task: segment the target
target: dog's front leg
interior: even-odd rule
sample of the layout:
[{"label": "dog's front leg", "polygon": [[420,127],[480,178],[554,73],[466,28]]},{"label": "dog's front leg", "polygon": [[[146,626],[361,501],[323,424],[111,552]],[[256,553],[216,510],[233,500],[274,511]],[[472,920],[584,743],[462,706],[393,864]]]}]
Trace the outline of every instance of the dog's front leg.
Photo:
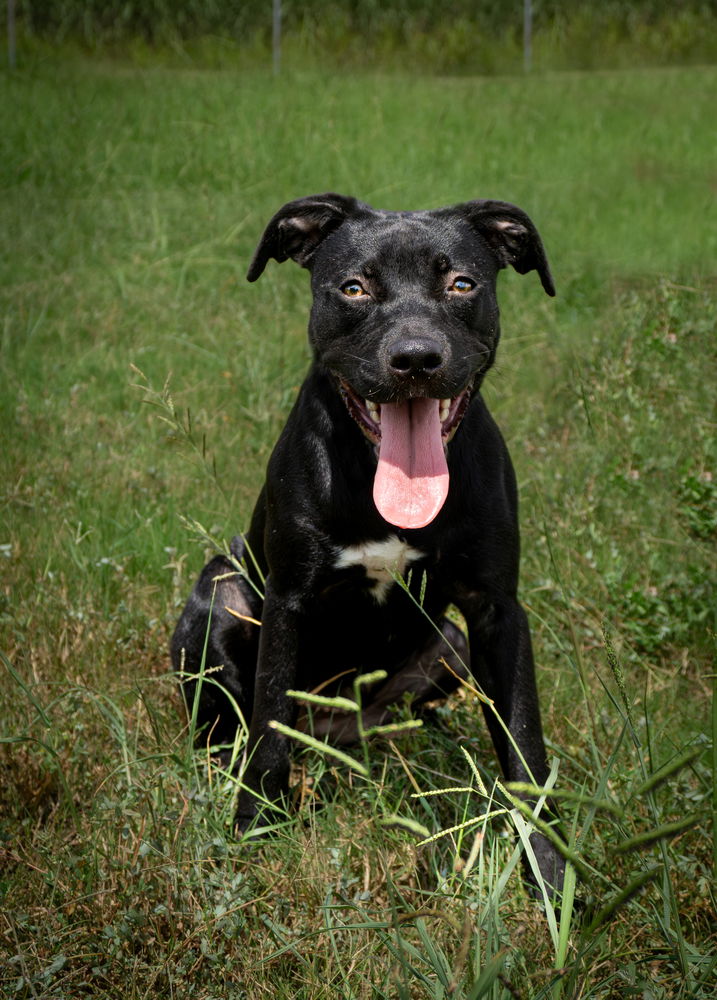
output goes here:
[{"label": "dog's front leg", "polygon": [[[535,678],[534,664],[527,615],[516,599],[503,596],[492,600],[484,594],[463,594],[458,603],[469,626],[471,671],[491,703],[483,706],[486,720],[504,775],[508,781],[532,782],[540,786],[545,783],[548,773]],[[562,889],[565,861],[543,835],[534,834],[531,841],[544,880],[556,889]],[[550,819],[549,813],[544,811],[542,818]]]},{"label": "dog's front leg", "polygon": [[240,831],[245,831],[259,814],[268,821],[274,820],[272,806],[280,807],[288,787],[289,763],[289,751],[287,739],[268,724],[274,720],[288,725],[294,720],[295,704],[285,692],[295,686],[300,611],[297,602],[275,592],[270,576],[266,583],[252,712],[247,749],[248,760],[239,797],[235,822]]},{"label": "dog's front leg", "polygon": [[508,780],[543,782],[547,776],[547,770],[529,629],[525,612],[517,601],[507,598],[496,601],[481,595],[461,604],[468,625],[472,673],[479,683],[483,692],[493,703],[484,707],[486,719],[503,772]]}]

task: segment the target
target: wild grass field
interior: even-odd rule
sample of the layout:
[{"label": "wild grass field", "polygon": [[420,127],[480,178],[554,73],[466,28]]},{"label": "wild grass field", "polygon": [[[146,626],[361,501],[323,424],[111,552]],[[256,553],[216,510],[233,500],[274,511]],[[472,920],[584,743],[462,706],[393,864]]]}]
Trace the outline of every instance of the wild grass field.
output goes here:
[{"label": "wild grass field", "polygon": [[[461,79],[169,70],[41,57],[4,79],[0,113],[1,367],[0,994],[9,998],[444,998],[709,998],[716,979],[714,714],[717,340],[714,124],[717,72],[711,68]],[[523,541],[522,593],[533,629],[545,728],[577,887],[559,911],[529,898],[519,877],[521,815],[496,785],[499,774],[475,694],[467,690],[436,711],[433,724],[367,749],[368,778],[313,750],[295,753],[296,816],[274,840],[251,848],[231,836],[232,784],[193,749],[166,651],[169,633],[207,551],[246,526],[267,458],[307,365],[308,276],[290,263],[271,266],[254,287],[243,276],[265,222],[287,199],[332,188],[387,208],[433,207],[479,196],[513,201],[530,213],[544,238],[558,288],[556,300],[545,298],[534,275],[500,277],[503,341],[485,392],[511,447],[520,483]]]}]

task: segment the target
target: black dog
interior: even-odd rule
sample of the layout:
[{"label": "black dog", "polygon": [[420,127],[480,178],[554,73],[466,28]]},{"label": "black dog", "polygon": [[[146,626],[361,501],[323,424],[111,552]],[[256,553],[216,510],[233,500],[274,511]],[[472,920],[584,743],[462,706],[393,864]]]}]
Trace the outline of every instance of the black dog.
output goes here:
[{"label": "black dog", "polygon": [[[286,689],[336,691],[359,673],[383,668],[389,677],[369,692],[364,724],[385,723],[408,691],[417,703],[450,693],[470,662],[470,672],[496,708],[484,713],[503,771],[508,780],[544,782],[547,774],[528,623],[517,597],[519,542],[515,477],[506,446],[479,392],[482,381],[494,359],[499,337],[496,276],[508,264],[521,273],[536,270],[548,295],[555,293],[541,239],[526,213],[507,203],[481,200],[426,212],[379,212],[351,197],[325,194],[289,202],[270,221],[249,268],[248,281],[259,279],[269,259],[293,259],[311,271],[313,296],[309,332],[314,360],[271,459],[246,540],[234,539],[233,556],[246,559],[250,580],[222,555],[205,566],[171,640],[174,667],[198,674],[202,659],[222,684],[203,682],[198,717],[213,743],[231,743],[237,727],[236,703],[249,723],[248,759],[236,819],[241,830],[283,798],[289,778],[289,745],[268,723],[293,723],[297,710]],[[558,888],[562,883],[563,862],[544,837],[535,834],[533,843],[544,878]],[[347,744],[357,737],[355,719],[316,718],[313,731]],[[451,603],[464,614],[469,640],[443,616]],[[407,579],[409,592],[395,582],[397,572]]]}]

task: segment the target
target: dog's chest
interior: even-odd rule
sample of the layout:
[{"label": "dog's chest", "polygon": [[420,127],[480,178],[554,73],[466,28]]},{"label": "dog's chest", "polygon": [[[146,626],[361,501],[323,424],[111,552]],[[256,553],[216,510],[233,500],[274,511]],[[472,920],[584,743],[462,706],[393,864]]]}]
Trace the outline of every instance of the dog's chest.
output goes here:
[{"label": "dog's chest", "polygon": [[362,566],[370,583],[370,590],[377,603],[381,604],[385,602],[397,575],[402,577],[410,565],[425,555],[395,535],[391,535],[387,538],[379,541],[370,541],[340,549],[334,564],[336,569],[345,569],[356,566]]}]

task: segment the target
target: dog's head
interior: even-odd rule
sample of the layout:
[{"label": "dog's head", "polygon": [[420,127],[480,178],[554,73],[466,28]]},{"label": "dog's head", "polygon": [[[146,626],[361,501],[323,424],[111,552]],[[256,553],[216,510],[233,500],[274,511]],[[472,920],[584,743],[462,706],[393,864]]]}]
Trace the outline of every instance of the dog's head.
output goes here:
[{"label": "dog's head", "polygon": [[404,212],[377,211],[353,198],[329,193],[288,202],[270,221],[249,267],[248,280],[258,279],[270,258],[282,262],[290,257],[311,271],[313,295],[309,334],[317,363],[332,374],[350,412],[368,439],[378,446],[378,466],[373,496],[384,519],[404,527],[420,527],[433,519],[445,500],[449,483],[444,450],[458,428],[474,391],[493,362],[500,334],[495,280],[500,269],[510,265],[522,274],[536,269],[547,294],[555,293],[542,241],[529,217],[517,207],[500,201],[472,201],[434,211]]}]

